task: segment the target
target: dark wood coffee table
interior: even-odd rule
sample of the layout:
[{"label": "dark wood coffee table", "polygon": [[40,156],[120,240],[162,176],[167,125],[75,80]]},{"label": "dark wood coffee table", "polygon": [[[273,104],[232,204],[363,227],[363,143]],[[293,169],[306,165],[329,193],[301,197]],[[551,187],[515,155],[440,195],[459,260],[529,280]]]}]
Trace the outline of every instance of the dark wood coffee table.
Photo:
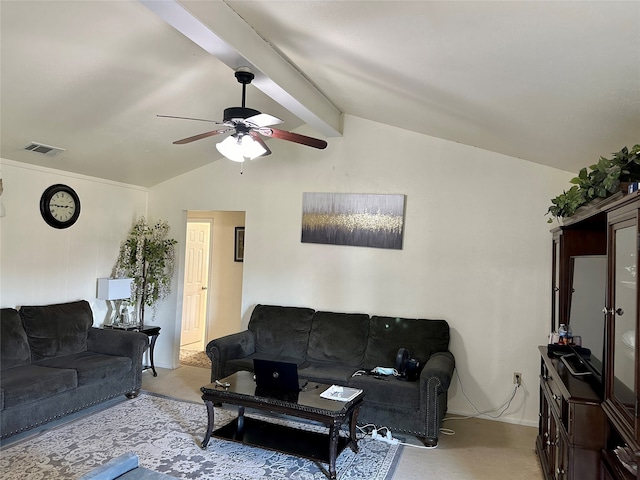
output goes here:
[{"label": "dark wood coffee table", "polygon": [[[219,381],[231,384],[226,388],[214,383],[202,387],[202,398],[207,408],[208,416],[208,428],[201,446],[206,449],[211,436],[302,457],[329,465],[328,477],[336,480],[336,459],[346,447],[350,447],[354,452],[358,452],[356,433],[357,416],[364,397],[363,392],[350,402],[344,402],[322,398],[319,394],[331,386],[311,382],[294,398],[277,398],[256,393],[256,385],[251,372],[241,371]],[[244,416],[245,407],[319,422],[329,428],[328,435],[300,428],[294,428]],[[238,417],[228,424],[214,431],[214,404],[220,403],[238,406]],[[348,436],[339,436],[340,426],[348,421]]]}]

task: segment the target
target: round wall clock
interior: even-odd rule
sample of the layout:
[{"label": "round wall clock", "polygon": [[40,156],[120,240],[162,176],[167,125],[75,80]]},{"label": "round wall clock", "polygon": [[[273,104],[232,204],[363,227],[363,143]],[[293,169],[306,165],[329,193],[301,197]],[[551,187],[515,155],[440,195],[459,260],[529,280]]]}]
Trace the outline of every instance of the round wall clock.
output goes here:
[{"label": "round wall clock", "polygon": [[55,228],[62,229],[72,226],[77,220],[80,214],[80,201],[78,196],[74,190],[70,187],[62,184],[56,184],[47,188],[42,195],[40,202],[40,209],[42,216],[46,223]]}]

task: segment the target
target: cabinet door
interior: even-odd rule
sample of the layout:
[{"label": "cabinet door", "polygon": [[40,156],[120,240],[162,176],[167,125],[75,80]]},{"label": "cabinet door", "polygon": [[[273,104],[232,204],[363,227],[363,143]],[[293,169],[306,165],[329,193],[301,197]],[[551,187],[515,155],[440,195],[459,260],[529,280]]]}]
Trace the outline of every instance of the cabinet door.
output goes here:
[{"label": "cabinet door", "polygon": [[[555,480],[566,480],[568,477],[569,468],[568,470],[569,459],[568,461],[569,453],[569,448],[566,440],[562,434],[561,430],[558,429],[556,440],[556,461]],[[573,474],[570,478],[574,479]]]},{"label": "cabinet door", "polygon": [[558,325],[563,322],[559,322],[560,316],[560,265],[559,265],[561,254],[561,241],[562,237],[561,234],[555,234],[553,238],[552,265],[552,305],[551,332],[557,331]]},{"label": "cabinet door", "polygon": [[637,286],[636,281],[638,249],[638,229],[635,214],[633,218],[610,225],[610,290],[608,310],[608,343],[612,350],[608,356],[610,364],[607,369],[611,374],[607,380],[607,395],[626,422],[630,430],[637,436],[636,422],[637,412],[636,360],[637,354]]},{"label": "cabinet door", "polygon": [[544,389],[540,387],[540,416],[539,429],[540,443],[539,445],[541,457],[545,460],[541,462],[542,467],[545,472],[545,477],[550,478],[554,477],[555,463],[555,444],[556,424]]},{"label": "cabinet door", "polygon": [[562,454],[560,451],[561,439],[560,428],[553,414],[550,411],[549,422],[549,438],[548,442],[549,464],[549,474],[551,478],[558,480],[563,477],[558,476],[560,472],[564,473],[564,465],[565,463]]}]

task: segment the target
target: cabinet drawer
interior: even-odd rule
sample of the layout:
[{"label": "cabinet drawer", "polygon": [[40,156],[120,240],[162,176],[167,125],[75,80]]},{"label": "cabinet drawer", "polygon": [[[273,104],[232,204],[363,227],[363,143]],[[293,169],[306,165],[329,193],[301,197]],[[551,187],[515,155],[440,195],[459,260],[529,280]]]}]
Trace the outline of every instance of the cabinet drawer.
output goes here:
[{"label": "cabinet drawer", "polygon": [[541,379],[541,385],[545,391],[546,390],[550,405],[557,417],[562,421],[564,420],[563,410],[563,398],[561,394],[560,389],[555,380],[551,376],[547,375]]}]

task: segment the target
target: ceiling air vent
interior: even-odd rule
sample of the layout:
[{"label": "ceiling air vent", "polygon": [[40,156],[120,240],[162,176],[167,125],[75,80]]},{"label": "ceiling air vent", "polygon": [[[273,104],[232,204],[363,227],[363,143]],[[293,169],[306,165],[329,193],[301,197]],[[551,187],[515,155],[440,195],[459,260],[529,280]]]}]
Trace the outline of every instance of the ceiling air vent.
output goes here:
[{"label": "ceiling air vent", "polygon": [[25,150],[44,155],[51,157],[53,157],[66,150],[65,149],[57,147],[47,145],[35,142],[31,142],[24,147],[24,151]]}]

